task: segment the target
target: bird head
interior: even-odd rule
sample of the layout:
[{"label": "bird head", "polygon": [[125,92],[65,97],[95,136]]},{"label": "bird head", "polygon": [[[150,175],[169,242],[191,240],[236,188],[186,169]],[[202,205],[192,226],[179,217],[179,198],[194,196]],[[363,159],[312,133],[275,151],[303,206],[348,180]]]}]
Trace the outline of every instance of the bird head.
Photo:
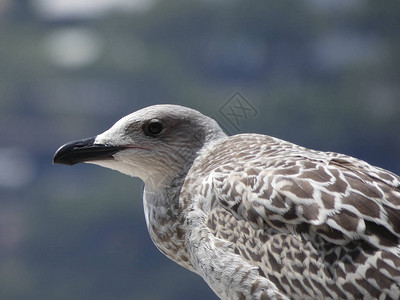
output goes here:
[{"label": "bird head", "polygon": [[108,130],[94,137],[71,142],[60,147],[55,154],[53,160],[55,164],[73,165],[79,163],[91,163],[116,170],[128,175],[141,178],[147,184],[155,186],[166,183],[188,171],[199,150],[203,148],[205,144],[226,136],[214,120],[192,109],[176,105],[156,105],[142,109],[124,117],[118,121]]}]

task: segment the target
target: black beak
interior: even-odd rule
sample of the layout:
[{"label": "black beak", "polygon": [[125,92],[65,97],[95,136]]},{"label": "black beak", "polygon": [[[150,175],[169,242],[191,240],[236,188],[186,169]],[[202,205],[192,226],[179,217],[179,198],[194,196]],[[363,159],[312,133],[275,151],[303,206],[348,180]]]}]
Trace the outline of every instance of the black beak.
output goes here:
[{"label": "black beak", "polygon": [[64,145],[59,148],[56,152],[53,158],[53,164],[60,164],[73,165],[79,163],[100,160],[106,160],[113,159],[113,155],[119,151],[123,149],[123,147],[117,146],[113,146],[97,144],[94,144],[95,140],[95,136],[91,138],[89,138],[71,142]]}]

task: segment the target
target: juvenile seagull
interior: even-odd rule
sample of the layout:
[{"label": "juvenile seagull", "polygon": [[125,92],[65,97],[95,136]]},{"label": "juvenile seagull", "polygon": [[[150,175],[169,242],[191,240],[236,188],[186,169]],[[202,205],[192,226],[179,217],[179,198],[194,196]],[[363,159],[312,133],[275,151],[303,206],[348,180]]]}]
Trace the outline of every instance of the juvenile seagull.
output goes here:
[{"label": "juvenile seagull", "polygon": [[108,130],[95,137],[65,144],[55,154],[53,162],[70,165],[83,162],[91,163],[117,170],[128,175],[141,178],[145,183],[143,199],[146,222],[151,238],[160,251],[177,263],[201,276],[221,299],[400,299],[400,178],[394,174],[360,160],[341,154],[311,150],[270,136],[255,134],[241,134],[227,137],[214,120],[192,109],[174,105],[157,105],[142,109],[123,118]]}]

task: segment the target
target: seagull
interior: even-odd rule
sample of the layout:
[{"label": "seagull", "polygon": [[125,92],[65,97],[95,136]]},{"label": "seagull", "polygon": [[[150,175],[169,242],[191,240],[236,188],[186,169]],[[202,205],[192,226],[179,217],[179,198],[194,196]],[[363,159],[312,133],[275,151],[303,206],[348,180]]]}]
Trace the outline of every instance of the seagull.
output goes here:
[{"label": "seagull", "polygon": [[144,212],[148,230],[153,242],[162,253],[183,267],[200,275],[220,299],[400,299],[400,177],[388,171],[347,155],[311,150],[271,136],[256,134],[241,134],[227,136],[215,121],[195,110],[177,105],[154,105],[142,109],[122,118],[108,130],[94,137],[71,142],[59,148],[53,158],[53,163],[71,165],[79,163],[90,163],[113,169],[133,177],[139,177],[145,184],[143,195]]}]

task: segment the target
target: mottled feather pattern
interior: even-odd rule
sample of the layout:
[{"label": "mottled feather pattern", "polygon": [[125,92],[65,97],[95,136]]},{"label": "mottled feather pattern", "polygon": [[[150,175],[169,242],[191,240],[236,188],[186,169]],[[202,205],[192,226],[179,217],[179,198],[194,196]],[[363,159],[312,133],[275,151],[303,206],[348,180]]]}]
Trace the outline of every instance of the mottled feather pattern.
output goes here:
[{"label": "mottled feather pattern", "polygon": [[200,203],[203,211],[209,211],[206,225],[216,238],[232,243],[232,251],[259,268],[260,274],[266,277],[291,298],[304,299],[358,299],[362,298],[397,299],[400,294],[400,261],[399,248],[400,226],[400,179],[396,175],[357,159],[340,154],[314,151],[271,137],[253,134],[241,134],[221,141],[203,151],[189,172],[185,185],[202,186]]},{"label": "mottled feather pattern", "polygon": [[[243,134],[227,137],[215,121],[191,109],[174,105],[157,105],[142,109],[123,118],[108,130],[94,138],[67,143],[57,151],[53,161],[70,165],[85,161],[95,163],[142,179],[145,183],[143,198],[145,216],[150,236],[160,251],[177,263],[201,276],[222,300],[309,299],[400,299],[400,178],[394,174],[360,160],[341,154],[311,150],[269,136],[254,134]],[[160,130],[149,135],[148,128],[154,122]]]}]

